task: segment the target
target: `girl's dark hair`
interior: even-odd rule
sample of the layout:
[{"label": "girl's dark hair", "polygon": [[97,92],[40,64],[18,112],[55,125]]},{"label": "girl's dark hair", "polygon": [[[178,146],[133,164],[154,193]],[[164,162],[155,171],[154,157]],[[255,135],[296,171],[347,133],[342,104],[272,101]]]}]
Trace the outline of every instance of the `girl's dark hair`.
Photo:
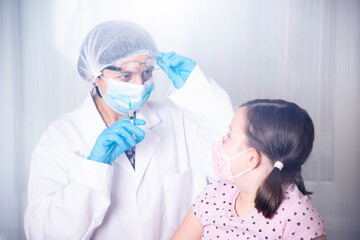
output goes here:
[{"label": "girl's dark hair", "polygon": [[258,99],[246,103],[239,107],[245,107],[246,115],[245,131],[248,146],[254,148],[265,155],[273,164],[277,161],[282,162],[284,166],[281,172],[278,168],[274,168],[264,181],[257,191],[255,202],[255,206],[258,211],[263,213],[266,218],[272,218],[284,198],[282,187],[283,184],[287,184],[294,183],[304,195],[312,194],[306,190],[301,173],[302,166],[308,157],[312,149],[314,138],[314,128],[312,120],[306,111],[294,103],[289,102],[282,100]]}]

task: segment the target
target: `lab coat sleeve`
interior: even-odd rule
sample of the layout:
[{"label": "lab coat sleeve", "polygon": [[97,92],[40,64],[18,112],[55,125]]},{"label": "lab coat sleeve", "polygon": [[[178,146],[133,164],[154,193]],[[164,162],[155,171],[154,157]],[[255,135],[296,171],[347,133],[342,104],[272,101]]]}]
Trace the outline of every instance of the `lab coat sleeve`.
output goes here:
[{"label": "lab coat sleeve", "polygon": [[211,131],[216,134],[223,135],[228,132],[228,128],[234,113],[230,97],[228,95],[214,80],[206,77],[198,65],[197,65],[192,72],[183,87],[177,90],[173,86],[169,89],[168,94],[169,99],[178,106],[185,110],[196,123],[203,128]]},{"label": "lab coat sleeve", "polygon": [[230,98],[224,90],[213,80],[206,77],[198,66],[196,66],[183,87],[178,90],[170,89],[169,99],[178,106],[183,109],[184,117],[184,128],[188,154],[188,165],[192,168],[193,186],[193,197],[197,195],[202,188],[209,182],[217,180],[213,171],[211,153],[211,147],[215,141],[227,133],[232,118],[234,114],[233,107]]},{"label": "lab coat sleeve", "polygon": [[30,172],[28,198],[28,206],[25,213],[25,231],[27,239],[89,239],[95,230],[101,223],[110,204],[111,184],[112,180],[113,168],[109,165],[87,160],[72,152],[60,151],[48,144],[44,143],[43,146],[38,146],[33,152]]}]

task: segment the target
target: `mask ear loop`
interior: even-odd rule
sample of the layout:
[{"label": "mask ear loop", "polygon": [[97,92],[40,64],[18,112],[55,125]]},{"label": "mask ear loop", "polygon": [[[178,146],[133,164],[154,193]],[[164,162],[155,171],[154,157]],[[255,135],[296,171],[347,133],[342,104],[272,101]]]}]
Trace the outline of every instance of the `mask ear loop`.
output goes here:
[{"label": "mask ear loop", "polygon": [[[232,179],[237,178],[253,170],[255,168],[249,168],[251,169],[245,170],[245,171],[234,176],[231,176]],[[228,160],[230,164],[230,161],[243,154],[253,149],[252,147],[248,149],[243,151],[238,154],[237,154],[230,159]]]},{"label": "mask ear loop", "polygon": [[[105,94],[102,94],[100,88],[99,87],[95,85],[95,82],[94,85],[97,93],[99,97],[101,97]],[[108,84],[108,80],[105,79],[102,75],[101,73],[99,76],[100,77]]]},{"label": "mask ear loop", "polygon": [[251,168],[247,170],[245,170],[245,171],[241,173],[231,177],[232,179],[237,178],[244,175],[245,174],[253,170],[255,168]]},{"label": "mask ear loop", "polygon": [[100,76],[108,85],[108,80],[106,80],[101,74]]},{"label": "mask ear loop", "polygon": [[251,150],[252,149],[254,148],[250,148],[248,149],[243,151],[238,154],[237,154],[229,159],[228,161],[234,160],[234,159],[243,154]]}]

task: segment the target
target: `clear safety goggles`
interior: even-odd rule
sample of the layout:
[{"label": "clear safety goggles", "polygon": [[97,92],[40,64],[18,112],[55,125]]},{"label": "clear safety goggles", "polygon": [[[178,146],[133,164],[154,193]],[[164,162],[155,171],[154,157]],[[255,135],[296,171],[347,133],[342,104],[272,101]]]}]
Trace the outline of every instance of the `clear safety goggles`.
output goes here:
[{"label": "clear safety goggles", "polygon": [[148,58],[145,62],[133,61],[124,63],[118,67],[113,66],[109,66],[103,69],[105,69],[119,72],[121,75],[130,76],[135,74],[139,72],[141,68],[141,65],[145,65],[146,71],[152,73],[152,71],[158,70],[160,67],[156,64],[157,58]]}]

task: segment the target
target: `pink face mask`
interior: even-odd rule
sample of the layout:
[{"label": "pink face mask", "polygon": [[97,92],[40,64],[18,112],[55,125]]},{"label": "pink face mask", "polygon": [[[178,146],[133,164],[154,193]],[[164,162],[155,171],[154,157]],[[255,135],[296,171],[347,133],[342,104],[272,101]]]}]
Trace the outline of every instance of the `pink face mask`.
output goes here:
[{"label": "pink face mask", "polygon": [[223,179],[231,183],[233,183],[233,179],[241,176],[247,173],[252,170],[254,169],[252,168],[248,169],[241,173],[237,174],[234,176],[232,175],[231,170],[230,162],[236,158],[247,152],[251,150],[253,148],[250,148],[230,158],[228,157],[223,148],[223,138],[221,138],[213,145],[212,150],[213,165],[214,173],[218,178]]}]

